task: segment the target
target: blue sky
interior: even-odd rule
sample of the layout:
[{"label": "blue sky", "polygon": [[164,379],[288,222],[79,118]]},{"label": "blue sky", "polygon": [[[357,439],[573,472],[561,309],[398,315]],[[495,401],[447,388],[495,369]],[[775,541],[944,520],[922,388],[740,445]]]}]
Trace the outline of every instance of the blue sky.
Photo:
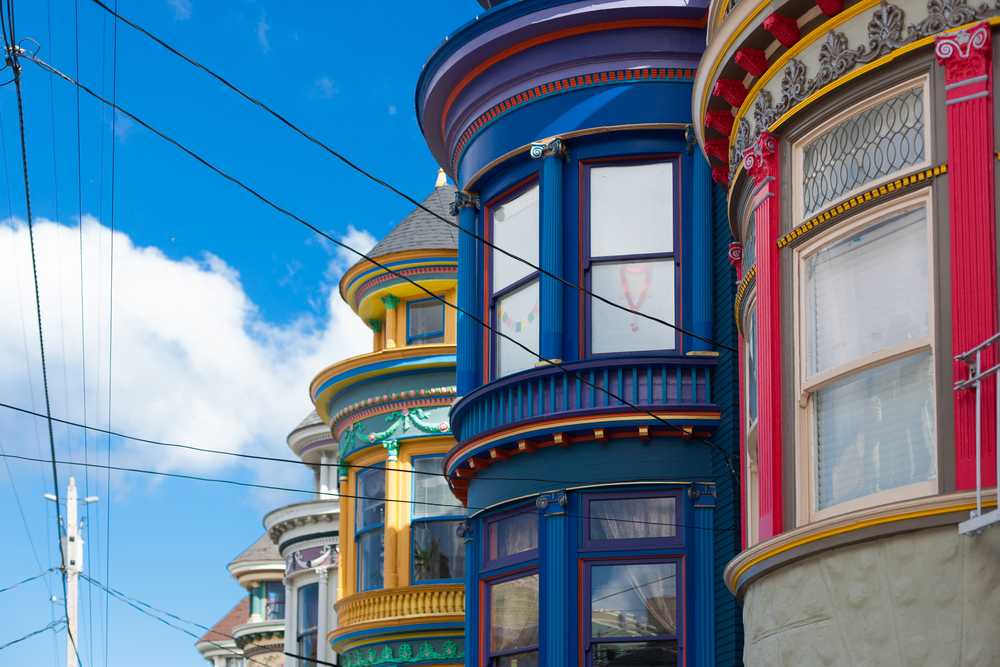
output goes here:
[{"label": "blue sky", "polygon": [[[322,367],[369,347],[370,334],[341,302],[334,287],[342,271],[355,262],[133,123],[117,120],[82,93],[78,136],[75,88],[26,62],[22,78],[50,397],[54,416],[107,427],[110,370],[113,429],[129,434],[232,451],[288,457],[284,436],[310,409],[307,384]],[[119,2],[120,13],[223,75],[345,155],[420,201],[433,187],[437,169],[414,121],[413,90],[423,62],[446,35],[482,10],[474,0],[384,3],[133,0]],[[322,229],[366,250],[413,208],[409,203],[367,181],[232,92],[127,26],[118,25],[117,101],[123,107]],[[60,484],[74,474],[82,495],[100,495],[99,503],[87,507],[87,573],[138,599],[204,625],[212,625],[238,601],[242,591],[229,576],[225,565],[261,534],[264,512],[308,496],[119,473],[102,472],[60,465]],[[6,183],[0,187],[0,402],[42,411],[44,404],[13,85],[0,88]],[[16,2],[18,35],[41,43],[38,57],[111,97],[113,22],[89,1]],[[58,564],[54,514],[41,494],[53,491],[50,467],[9,459],[0,468],[0,503],[5,537],[0,545],[0,589]],[[111,599],[105,647],[104,598],[81,586],[81,656],[84,665],[205,665],[190,638]],[[111,440],[111,464],[308,489],[312,476],[292,465],[251,463]],[[47,597],[61,594],[58,577],[50,575],[0,595],[0,645],[40,628],[63,613]],[[0,409],[0,444],[7,455],[48,456],[45,423]],[[2,651],[2,664],[63,664],[64,633],[45,633]],[[108,440],[56,426],[56,454],[62,460],[108,460]],[[114,307],[111,303],[111,147],[115,150]]]}]

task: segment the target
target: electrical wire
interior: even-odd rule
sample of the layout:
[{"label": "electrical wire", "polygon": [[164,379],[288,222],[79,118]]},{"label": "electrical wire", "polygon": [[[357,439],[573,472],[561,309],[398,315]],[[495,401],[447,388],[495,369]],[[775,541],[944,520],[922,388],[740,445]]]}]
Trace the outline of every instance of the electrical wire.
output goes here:
[{"label": "electrical wire", "polygon": [[[311,490],[291,488],[214,478],[210,478],[142,469],[119,467],[90,463],[85,467],[90,467],[196,481],[226,484],[242,487],[281,491],[304,494],[326,496],[331,500],[343,498],[357,500],[371,500],[383,502],[391,502],[414,506],[432,506],[459,509],[451,504],[390,498],[382,498],[329,492],[325,494]],[[668,526],[715,532],[729,532],[734,529],[711,528],[677,523],[642,521],[632,519],[616,518],[614,522],[658,526]],[[36,461],[40,459],[10,454],[2,454],[0,457],[29,461]],[[658,480],[631,480],[629,484],[656,484]],[[464,510],[476,512],[488,510],[492,508],[465,507]],[[86,466],[80,462],[59,461],[60,464]],[[542,515],[543,511],[528,508],[524,513],[535,513]],[[590,518],[578,515],[565,514],[571,518]]]},{"label": "electrical wire", "polygon": [[[15,498],[16,503],[28,538],[31,550],[39,570],[43,569],[23,509],[12,473],[8,462],[5,458],[4,462]],[[0,440],[0,454],[6,454],[3,445],[2,440]],[[45,583],[51,598],[51,588],[47,579]],[[52,571],[51,569],[41,574]]]},{"label": "electrical wire", "polygon": [[[441,296],[434,293],[408,276],[390,268],[364,253],[330,236],[302,218],[283,208],[239,180],[223,171],[181,144],[153,127],[133,114],[115,105],[91,90],[86,86],[35,57],[24,56],[45,70],[75,85],[96,99],[111,106],[163,139],[181,150],[217,174],[244,190],[272,208],[300,223],[329,241],[382,269],[408,282],[432,298],[466,316],[496,335],[504,338],[547,364],[559,369],[571,377],[633,409],[644,414],[665,425],[682,432],[682,428],[588,380],[582,376],[573,372],[557,361],[547,359],[525,345]],[[693,439],[721,452],[725,456],[731,474],[736,477],[731,453],[721,447],[694,435]]]},{"label": "electrical wire", "polygon": [[[176,443],[172,443],[126,435],[95,427],[53,417],[55,422],[128,440],[157,446],[168,447],[245,459],[292,464],[301,466],[306,465],[331,468],[341,467],[360,469],[384,469],[380,466],[340,463],[327,463],[306,464],[300,460],[232,452]],[[491,477],[491,481],[539,482],[555,484],[578,484],[580,480],[556,480],[541,478],[514,477]],[[46,415],[0,402],[0,407],[44,419]],[[410,474],[449,478],[448,474],[441,472],[419,471],[414,469],[402,470],[397,469],[396,472],[405,472]],[[688,480],[691,476],[667,477],[657,476],[658,480]]]},{"label": "electrical wire", "polygon": [[34,580],[42,577],[51,572],[58,570],[60,568],[50,568],[42,572],[5,588],[0,589],[0,594],[10,590]]},{"label": "electrical wire", "polygon": [[0,650],[1,650],[37,635],[54,628],[60,624],[66,622],[65,618],[52,622],[46,626],[27,635],[19,639],[12,641],[0,646]]},{"label": "electrical wire", "polygon": [[175,55],[208,74],[233,91],[268,113],[291,129],[330,154],[358,173],[398,195],[427,213],[466,234],[489,247],[567,286],[615,308],[671,328],[683,334],[736,353],[736,348],[716,342],[684,329],[674,324],[647,314],[639,312],[613,302],[544,269],[515,254],[497,246],[481,236],[471,231],[427,208],[421,203],[363,169],[339,153],[309,134],[263,103],[243,91],[218,74],[172,47],[143,28],[124,18],[99,0],[91,1],[134,29],[145,35]]}]

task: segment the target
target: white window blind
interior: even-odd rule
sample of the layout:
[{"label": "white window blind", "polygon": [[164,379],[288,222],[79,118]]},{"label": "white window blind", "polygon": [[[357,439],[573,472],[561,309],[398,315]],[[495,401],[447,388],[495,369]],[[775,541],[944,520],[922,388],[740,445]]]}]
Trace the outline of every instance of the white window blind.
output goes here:
[{"label": "white window blind", "polygon": [[590,189],[590,241],[592,257],[610,257],[642,254],[665,253],[673,251],[673,225],[674,213],[673,190],[673,164],[669,162],[651,164],[593,168],[591,172]]},{"label": "white window blind", "polygon": [[601,263],[592,265],[592,289],[594,293],[634,312],[627,312],[596,300],[591,301],[592,350],[595,354],[619,352],[672,349],[676,347],[675,330],[635,314],[640,312],[672,323],[675,311],[675,265],[672,259],[617,263]]},{"label": "white window blind", "polygon": [[[494,236],[493,243],[498,247],[537,266],[539,262],[539,189],[536,185],[509,202],[493,210],[493,226]],[[493,291],[497,292],[525,277],[535,270],[531,267],[500,252],[493,252]]]},{"label": "white window blind", "polygon": [[[497,314],[496,329],[531,350],[539,350],[539,283],[537,279],[516,290],[508,293],[497,300]],[[538,360],[537,356],[526,351],[507,338],[497,336],[497,373],[500,377],[533,367]]]},{"label": "white window blind", "polygon": [[926,351],[849,377],[819,390],[815,393],[816,449],[816,509],[820,510],[860,497],[936,478],[934,384],[932,351]]},{"label": "white window blind", "polygon": [[829,246],[806,260],[806,303],[807,377],[812,377],[877,351],[929,336],[929,314],[926,210],[922,206],[901,213],[867,227]]}]

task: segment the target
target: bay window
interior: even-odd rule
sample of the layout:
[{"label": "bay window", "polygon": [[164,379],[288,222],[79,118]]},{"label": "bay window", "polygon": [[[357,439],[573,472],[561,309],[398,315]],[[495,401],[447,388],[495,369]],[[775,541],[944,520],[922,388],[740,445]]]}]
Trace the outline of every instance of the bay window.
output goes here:
[{"label": "bay window", "polygon": [[[317,659],[318,592],[318,584],[311,584],[301,587],[298,591],[297,642],[297,654],[303,657]],[[303,665],[312,664],[305,660],[298,661]]]},{"label": "bay window", "polygon": [[489,641],[487,650],[488,664],[492,667],[537,667],[539,663],[539,578],[537,571],[526,575],[522,573],[490,581],[487,588]]},{"label": "bay window", "polygon": [[356,483],[355,538],[357,546],[357,590],[361,592],[383,587],[385,504],[386,481],[384,468],[379,467],[363,470],[357,474]]},{"label": "bay window", "polygon": [[679,218],[677,204],[677,159],[601,163],[586,167],[587,254],[584,268],[589,289],[595,294],[624,307],[625,311],[593,299],[589,300],[590,353],[594,355],[630,352],[675,350],[679,344],[673,329],[628,312],[650,315],[671,323],[675,322],[678,284],[675,248],[675,229]]},{"label": "bay window", "polygon": [[467,515],[467,511],[453,495],[444,476],[440,474],[444,456],[414,456],[412,463],[414,473],[412,477],[413,497],[411,520],[412,578],[413,583],[446,580],[462,580],[465,575],[465,542],[456,533],[456,523]]},{"label": "bay window", "polygon": [[532,559],[538,556],[539,515],[534,505],[521,507],[498,515],[487,520],[486,525],[485,556],[483,560],[487,568],[498,567]]},{"label": "bay window", "polygon": [[[494,249],[491,254],[490,303],[492,324],[496,329],[535,352],[539,349],[539,279],[537,270]],[[492,232],[492,244],[537,266],[539,261],[539,186],[535,183],[489,208]],[[533,367],[538,360],[537,354],[529,353],[506,338],[495,335],[494,364],[496,378]]]},{"label": "bay window", "polygon": [[407,344],[411,346],[444,343],[445,339],[445,321],[444,304],[436,298],[428,298],[407,302]]},{"label": "bay window", "polygon": [[936,417],[932,343],[933,335],[929,231],[930,198],[926,189],[845,224],[798,251],[801,347],[799,380],[804,409],[801,423],[810,446],[806,457],[811,497],[807,521],[858,508],[936,492]]}]

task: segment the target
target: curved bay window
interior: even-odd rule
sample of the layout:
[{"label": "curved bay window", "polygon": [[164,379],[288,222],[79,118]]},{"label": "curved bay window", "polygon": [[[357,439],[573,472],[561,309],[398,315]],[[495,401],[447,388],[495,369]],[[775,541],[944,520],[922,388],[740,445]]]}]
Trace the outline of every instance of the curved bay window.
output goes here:
[{"label": "curved bay window", "polygon": [[[495,328],[533,351],[539,349],[539,284],[538,271],[494,249],[491,253],[490,299],[491,319]],[[490,208],[492,243],[498,247],[537,266],[539,261],[539,186],[535,183]],[[506,338],[494,335],[494,371],[496,378],[533,367],[538,360],[537,355],[527,352]]]},{"label": "curved bay window", "polygon": [[450,491],[446,479],[441,475],[443,456],[421,456],[411,459],[414,473],[412,477],[413,499],[411,522],[412,570],[411,579],[414,583],[464,579],[465,574],[465,542],[456,533],[456,523],[466,516],[467,512]]},{"label": "curved bay window", "polygon": [[[677,190],[678,160],[672,159],[615,161],[585,166],[586,233],[588,250],[584,264],[587,286],[593,293],[636,313],[647,314],[672,323],[676,321],[678,285],[675,245],[675,232],[679,218]],[[594,355],[641,351],[674,351],[680,344],[673,329],[613,307],[591,298],[588,302],[589,316],[589,352]]]},{"label": "curved bay window", "polygon": [[[299,589],[298,594],[297,645],[297,654],[303,657],[317,659],[318,594],[318,584],[310,584]],[[299,660],[302,665],[312,664],[305,660]]]},{"label": "curved bay window", "polygon": [[489,641],[487,652],[490,665],[497,667],[537,667],[539,663],[539,575],[536,571],[528,574],[519,573],[490,581],[487,588]]},{"label": "curved bay window", "polygon": [[[682,559],[678,557],[652,557],[622,553],[607,558],[603,552],[599,557],[582,559],[584,608],[583,647],[588,667],[610,667],[620,665],[682,665],[682,606],[680,602]],[[681,501],[678,491],[641,491],[584,494],[583,551],[631,551],[645,549],[683,549],[683,540],[678,529]]]},{"label": "curved bay window", "polygon": [[357,590],[361,592],[383,587],[385,505],[386,481],[384,468],[379,467],[361,471],[357,474],[356,481],[355,537],[357,548]]},{"label": "curved bay window", "polygon": [[936,492],[936,420],[933,351],[932,294],[930,260],[929,191],[925,190],[862,216],[798,251],[802,348],[799,379],[803,395],[810,397],[802,421],[808,432],[812,520],[853,509]]}]

